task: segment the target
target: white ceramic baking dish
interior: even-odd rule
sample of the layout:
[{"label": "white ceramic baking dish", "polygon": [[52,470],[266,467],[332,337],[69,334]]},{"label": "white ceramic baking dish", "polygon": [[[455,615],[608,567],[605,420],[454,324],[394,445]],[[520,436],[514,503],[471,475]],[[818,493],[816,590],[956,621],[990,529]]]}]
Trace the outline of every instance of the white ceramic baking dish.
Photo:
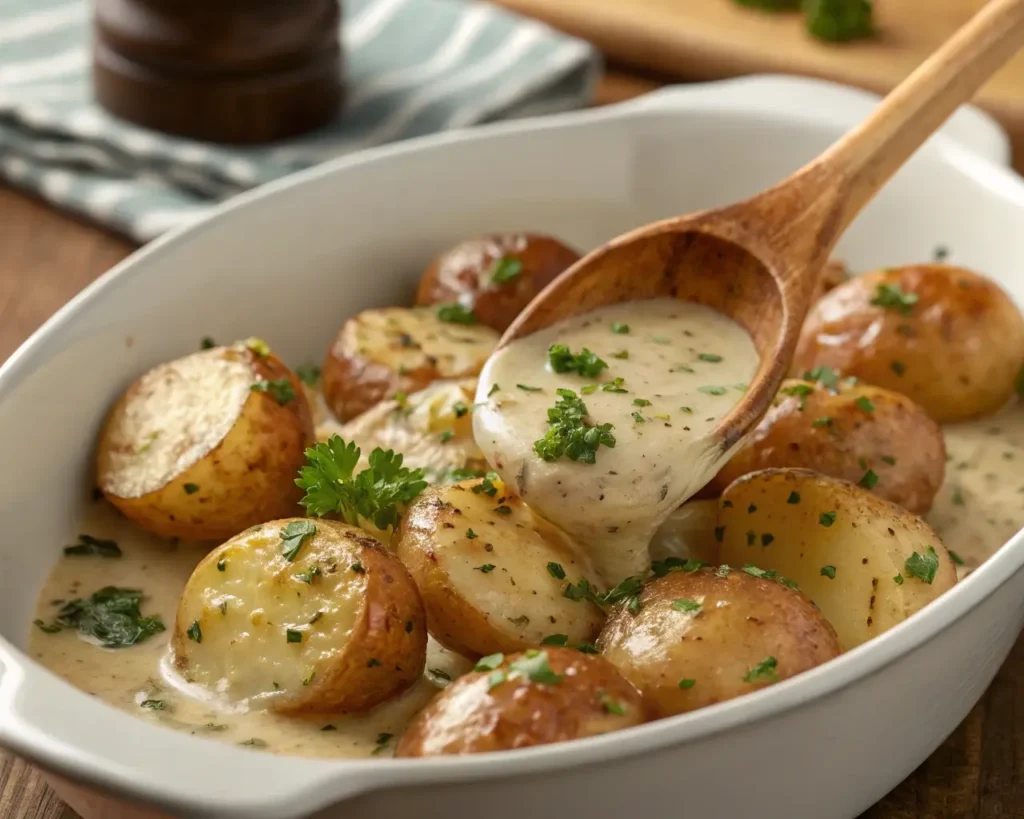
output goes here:
[{"label": "white ceramic baking dish", "polygon": [[[812,157],[871,109],[873,96],[820,82],[767,77],[667,90],[618,107],[437,136],[342,159],[237,199],[212,218],[140,250],[68,304],[0,369],[0,742],[68,781],[178,815],[276,819],[301,816],[364,817],[619,817],[636,812],[653,817],[849,819],[905,778],[954,728],[986,689],[1024,622],[1024,537],[1018,535],[991,560],[936,603],[883,636],[811,672],[737,700],[608,736],[505,754],[450,759],[337,761],[290,758],[249,751],[157,728],[98,702],[47,672],[24,653],[35,594],[88,497],[91,449],[100,420],[113,398],[143,369],[194,349],[199,337],[266,337],[287,362],[319,357],[343,318],[364,307],[407,302],[417,275],[432,254],[461,238],[494,229],[545,229],[585,249],[643,221],[734,201],[781,178]],[[899,174],[849,231],[838,251],[855,269],[923,260],[942,242],[959,261],[995,277],[1024,304],[1024,183],[1005,167],[1009,149],[1002,131],[977,111],[963,110]]]}]

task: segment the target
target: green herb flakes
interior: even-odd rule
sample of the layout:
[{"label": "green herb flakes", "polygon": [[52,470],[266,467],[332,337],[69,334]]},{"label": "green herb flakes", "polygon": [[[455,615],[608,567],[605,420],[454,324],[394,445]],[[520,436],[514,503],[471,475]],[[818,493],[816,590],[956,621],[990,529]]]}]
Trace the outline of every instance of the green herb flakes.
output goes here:
[{"label": "green herb flakes", "polygon": [[769,683],[778,681],[777,671],[777,662],[776,658],[772,656],[768,656],[763,660],[749,670],[743,678],[743,682],[754,683]]},{"label": "green herb flakes", "polygon": [[266,393],[270,395],[276,400],[279,405],[284,405],[295,399],[296,393],[290,379],[286,377],[270,380],[262,379],[253,384],[250,388],[251,391],[256,392]]},{"label": "green herb flakes", "polygon": [[317,528],[315,524],[308,520],[297,520],[289,523],[281,530],[282,554],[286,560],[291,561],[295,560],[305,539],[316,534]]},{"label": "green herb flakes", "polygon": [[939,558],[933,546],[928,546],[923,555],[915,551],[905,562],[904,568],[909,576],[916,578],[929,585],[934,581],[939,565]]},{"label": "green herb flakes", "polygon": [[835,579],[836,567],[832,565],[827,565],[822,567],[820,571],[820,575],[826,577],[830,579]]},{"label": "green herb flakes", "polygon": [[475,325],[477,322],[477,318],[473,310],[465,307],[457,303],[440,304],[437,309],[437,316],[440,321],[447,323],[465,325]]}]

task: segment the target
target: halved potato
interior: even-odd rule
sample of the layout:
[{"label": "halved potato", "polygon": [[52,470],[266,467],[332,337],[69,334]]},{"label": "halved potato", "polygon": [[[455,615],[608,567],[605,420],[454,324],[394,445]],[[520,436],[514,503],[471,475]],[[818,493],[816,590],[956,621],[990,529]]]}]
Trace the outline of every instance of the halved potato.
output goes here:
[{"label": "halved potato", "polygon": [[293,484],[298,468],[305,463],[304,450],[314,440],[311,412],[299,379],[258,341],[208,349],[155,367],[132,384],[111,409],[98,442],[97,483],[107,499],[125,515],[156,536],[220,541],[253,524],[297,513],[302,492]]},{"label": "halved potato", "polygon": [[706,568],[693,572],[673,571],[646,584],[640,597],[640,609],[634,613],[628,605],[614,608],[597,642],[603,655],[640,690],[652,711],[658,718],[686,712],[755,691],[765,685],[799,674],[836,656],[842,651],[834,629],[803,594],[771,579],[755,576],[739,569],[724,566],[717,569]]},{"label": "halved potato", "polygon": [[325,359],[322,369],[323,394],[328,405],[340,421],[348,421],[386,398],[413,393],[440,379],[458,379],[476,376],[496,345],[499,336],[493,329],[477,324],[466,324],[443,321],[436,309],[392,307],[365,311],[347,320],[342,326]]},{"label": "halved potato", "polygon": [[433,481],[446,481],[453,472],[469,470],[482,474],[489,468],[473,437],[472,416],[476,386],[476,379],[465,379],[457,381],[439,381],[398,401],[391,399],[383,401],[347,423],[325,420],[317,429],[318,439],[325,440],[334,434],[359,445],[365,457],[377,447],[402,453],[405,465],[411,468],[423,468]]},{"label": "halved potato", "polygon": [[397,553],[414,577],[426,605],[429,633],[444,646],[470,657],[500,652],[511,652],[538,645],[549,635],[565,635],[570,645],[592,640],[604,620],[600,608],[586,600],[572,600],[564,594],[567,584],[595,577],[594,569],[578,545],[568,535],[530,510],[521,499],[507,492],[501,480],[470,480],[426,491],[408,510],[399,527]]},{"label": "halved potato", "polygon": [[835,628],[844,649],[850,649],[878,635],[910,616],[956,583],[955,565],[935,532],[924,521],[900,507],[850,483],[801,469],[770,469],[748,475],[731,484],[722,496],[718,522],[723,562],[733,565],[753,564],[792,579],[811,598]]},{"label": "halved potato", "polygon": [[241,533],[210,553],[193,572],[180,599],[172,642],[176,667],[186,678],[234,701],[247,700],[287,714],[352,712],[366,710],[409,688],[424,671],[427,636],[423,604],[412,578],[401,563],[363,530],[325,519],[295,518],[266,523]]},{"label": "halved potato", "polygon": [[822,365],[910,397],[940,424],[992,414],[1008,401],[1024,361],[1024,317],[998,284],[967,269],[937,263],[886,269],[858,276],[832,290],[813,306],[804,324],[791,370],[796,376]]},{"label": "halved potato", "polygon": [[640,694],[605,659],[571,649],[547,647],[505,657],[498,655],[485,658],[475,670],[455,680],[416,716],[399,742],[396,757],[416,757],[465,754],[524,748],[598,735],[644,723],[645,709]]},{"label": "halved potato", "polygon": [[741,475],[771,467],[805,468],[855,483],[861,481],[870,469],[878,478],[871,491],[920,515],[929,510],[945,475],[945,445],[941,428],[908,397],[871,385],[842,381],[829,388],[823,384],[799,380],[785,381],[774,403],[741,450],[736,453],[712,481],[709,488],[717,494]]},{"label": "halved potato", "polygon": [[464,241],[437,257],[422,275],[417,292],[416,303],[420,305],[456,303],[473,310],[480,323],[503,332],[539,291],[580,258],[577,253],[552,237],[527,232],[495,235]]}]

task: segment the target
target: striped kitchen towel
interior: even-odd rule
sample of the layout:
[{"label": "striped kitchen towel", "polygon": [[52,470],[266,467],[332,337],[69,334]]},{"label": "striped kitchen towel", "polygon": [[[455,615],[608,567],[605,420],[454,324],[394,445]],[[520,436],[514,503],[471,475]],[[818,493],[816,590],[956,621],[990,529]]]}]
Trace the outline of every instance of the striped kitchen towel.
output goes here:
[{"label": "striped kitchen towel", "polygon": [[346,54],[347,108],[334,124],[299,138],[260,148],[227,148],[152,132],[107,115],[93,100],[89,73],[90,5],[86,0],[0,0],[0,178],[37,194],[57,206],[104,224],[143,242],[167,230],[205,216],[223,199],[298,169],[369,146],[496,119],[567,110],[587,103],[599,68],[599,59],[590,45],[486,3],[461,0],[344,0],[343,42]]}]

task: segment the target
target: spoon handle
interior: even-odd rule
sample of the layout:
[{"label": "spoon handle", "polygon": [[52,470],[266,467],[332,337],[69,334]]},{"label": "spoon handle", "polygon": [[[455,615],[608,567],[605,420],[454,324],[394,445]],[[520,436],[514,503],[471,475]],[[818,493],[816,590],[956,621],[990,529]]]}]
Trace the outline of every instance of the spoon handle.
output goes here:
[{"label": "spoon handle", "polygon": [[927,59],[885,98],[870,117],[836,143],[808,167],[807,171],[827,171],[837,181],[839,212],[832,228],[834,237],[838,237],[864,206],[907,159],[961,104],[967,102],[986,80],[1024,45],[1024,0],[991,0],[950,39]]}]

